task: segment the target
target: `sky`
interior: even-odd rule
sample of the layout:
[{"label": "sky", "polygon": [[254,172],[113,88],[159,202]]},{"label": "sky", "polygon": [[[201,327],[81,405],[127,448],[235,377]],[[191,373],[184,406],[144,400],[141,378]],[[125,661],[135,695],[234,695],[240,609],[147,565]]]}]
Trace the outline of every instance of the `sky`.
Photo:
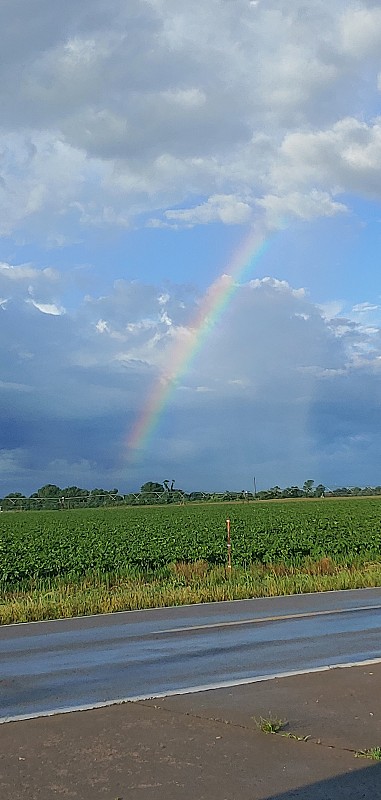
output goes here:
[{"label": "sky", "polygon": [[47,483],[134,491],[146,481],[174,480],[183,491],[252,490],[254,475],[258,487],[301,485],[307,478],[328,486],[381,485],[381,282],[381,7],[376,0],[185,0],[5,0],[0,6],[0,28],[3,32],[0,82],[0,497],[13,490],[28,494]]}]

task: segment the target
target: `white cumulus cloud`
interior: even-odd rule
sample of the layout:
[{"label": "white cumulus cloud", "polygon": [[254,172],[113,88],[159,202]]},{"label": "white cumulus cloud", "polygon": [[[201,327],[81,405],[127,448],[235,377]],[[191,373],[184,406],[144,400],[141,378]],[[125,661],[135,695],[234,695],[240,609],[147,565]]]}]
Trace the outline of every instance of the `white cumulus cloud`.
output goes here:
[{"label": "white cumulus cloud", "polygon": [[[380,143],[377,89],[381,37],[380,8],[363,0],[348,6],[340,0],[327,4],[321,0],[256,2],[219,0],[184,2],[113,1],[105,17],[102,0],[64,3],[59,13],[44,0],[34,0],[33,29],[26,16],[17,12],[18,4],[4,4],[0,10],[0,25],[7,33],[0,70],[0,236],[20,232],[26,237],[43,237],[53,245],[79,238],[86,226],[127,228],[151,221],[150,225],[237,224],[245,224],[260,212],[274,224],[273,198],[281,198],[283,205],[296,207],[296,216],[307,219],[344,210],[340,192],[380,198]],[[294,194],[300,191],[306,198],[306,217]],[[328,196],[325,202],[311,199],[317,190]]]}]

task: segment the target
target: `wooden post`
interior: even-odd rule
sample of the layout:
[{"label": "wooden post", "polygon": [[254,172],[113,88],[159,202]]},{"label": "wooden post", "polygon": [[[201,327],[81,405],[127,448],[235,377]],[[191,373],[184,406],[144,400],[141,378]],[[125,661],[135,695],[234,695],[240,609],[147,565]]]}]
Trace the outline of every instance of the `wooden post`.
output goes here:
[{"label": "wooden post", "polygon": [[228,560],[227,567],[229,571],[230,573],[232,568],[231,550],[231,546],[230,525],[230,519],[226,519],[227,533],[227,548]]}]

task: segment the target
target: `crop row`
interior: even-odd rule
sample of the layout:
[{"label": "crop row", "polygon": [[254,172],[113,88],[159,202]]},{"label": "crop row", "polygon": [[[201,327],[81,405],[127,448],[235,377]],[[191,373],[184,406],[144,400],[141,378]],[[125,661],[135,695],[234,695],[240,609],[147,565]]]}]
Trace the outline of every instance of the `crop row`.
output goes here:
[{"label": "crop row", "polygon": [[194,562],[201,559],[213,564],[226,563],[226,517],[231,519],[233,563],[241,566],[252,562],[275,563],[298,566],[310,559],[315,561],[328,556],[339,564],[379,560],[381,549],[381,502],[377,497],[358,500],[324,500],[276,503],[256,503],[189,507],[131,508],[4,513],[0,517],[0,583],[3,587],[16,585],[27,580],[61,576],[71,577],[83,575],[95,570],[102,572],[124,571],[129,569],[154,570],[176,561]]}]

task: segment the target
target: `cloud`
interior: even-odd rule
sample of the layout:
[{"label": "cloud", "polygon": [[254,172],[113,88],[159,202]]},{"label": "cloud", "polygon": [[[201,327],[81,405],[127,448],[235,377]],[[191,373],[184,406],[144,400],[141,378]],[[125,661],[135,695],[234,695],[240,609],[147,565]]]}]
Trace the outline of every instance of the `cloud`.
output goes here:
[{"label": "cloud", "polygon": [[0,279],[4,279],[4,286],[6,281],[27,281],[36,280],[39,282],[46,280],[55,282],[58,278],[58,274],[56,270],[50,268],[38,269],[30,265],[23,265],[17,266],[4,263],[0,263]]},{"label": "cloud", "polygon": [[[4,249],[0,269],[0,375],[1,439],[3,487],[16,488],[14,481],[32,489],[57,475],[62,483],[107,481],[131,489],[177,464],[184,487],[243,485],[258,467],[262,484],[304,479],[316,470],[316,478],[326,481],[324,464],[350,482],[359,464],[359,480],[372,480],[379,461],[380,444],[375,414],[380,370],[380,309],[369,291],[347,303],[330,296],[318,307],[303,287],[269,277],[236,287],[223,318],[210,325],[210,333],[179,376],[144,459],[132,467],[126,456],[128,434],[156,382],[165,381],[176,356],[193,337],[191,325],[202,307],[196,287],[112,278],[140,274],[139,254],[121,254],[115,231],[123,230],[123,241],[139,242],[138,228],[165,227],[160,240],[193,235],[168,230],[204,226],[240,225],[264,231],[278,227],[347,215],[348,226],[364,200],[380,200],[381,172],[380,64],[380,10],[373,0],[262,1],[109,0],[106,14],[104,0],[29,1],[27,16],[22,0],[0,4],[0,26],[4,32],[0,73],[0,229]],[[98,237],[111,244],[100,283],[98,251],[92,268],[91,245]],[[81,252],[91,264],[80,272],[69,268]],[[34,260],[36,243],[44,248],[40,270]],[[200,241],[195,240],[194,262],[200,262]],[[25,255],[32,241],[34,257]],[[150,250],[150,270],[157,266]]]},{"label": "cloud", "polygon": [[364,303],[359,303],[354,306],[353,305],[352,312],[362,313],[360,314],[377,311],[380,309],[380,306],[376,304],[372,304],[367,302],[362,302]]},{"label": "cloud", "polygon": [[[329,4],[320,0],[258,3],[195,0],[192,4],[112,0],[106,16],[102,0],[85,0],[79,5],[70,0],[58,11],[45,0],[33,0],[33,26],[20,11],[20,3],[5,4],[0,11],[0,25],[8,32],[2,55],[0,90],[0,236],[18,232],[28,238],[40,237],[53,244],[77,239],[87,226],[114,228],[149,224],[192,225],[219,221],[224,224],[245,224],[260,211],[274,224],[274,202],[300,218],[339,213],[346,207],[336,194],[354,192],[366,197],[379,197],[379,130],[377,93],[380,9],[362,0],[348,7],[339,0]],[[306,197],[306,217],[296,198],[296,192]]]},{"label": "cloud", "polygon": [[336,122],[332,128],[320,131],[289,133],[283,140],[281,148],[281,157],[273,169],[273,180],[275,185],[287,189],[291,186],[296,187],[308,186],[312,183],[320,187],[329,187],[336,193],[350,192],[378,198],[380,194],[381,144],[381,118],[377,118],[369,124],[351,117]]},{"label": "cloud", "polygon": [[23,471],[23,464],[22,464],[25,454],[21,448],[16,448],[14,449],[0,449],[0,482],[1,480],[1,475],[6,481],[8,475],[17,475],[19,480]]},{"label": "cloud", "polygon": [[358,58],[368,58],[374,55],[378,57],[381,44],[381,9],[377,7],[367,8],[358,3],[358,5],[348,9],[342,17],[340,26],[341,30],[341,46],[345,52]]},{"label": "cloud", "polygon": [[150,226],[157,227],[169,225],[170,226],[178,224],[190,227],[197,224],[207,224],[218,221],[227,224],[243,224],[249,222],[252,216],[252,210],[250,205],[233,195],[212,195],[206,202],[192,208],[172,210],[165,210],[164,215],[166,222],[161,222],[158,220],[150,220]]},{"label": "cloud", "polygon": [[52,303],[39,303],[34,300],[29,300],[25,301],[28,302],[34,306],[38,310],[45,314],[49,314],[55,316],[59,316],[65,313],[65,309],[61,306],[57,306],[56,304]]},{"label": "cloud", "polygon": [[[326,472],[340,471],[343,481],[354,482],[359,452],[362,464],[355,481],[372,480],[381,443],[376,432],[370,442],[375,406],[378,402],[381,355],[381,315],[374,308],[372,325],[363,321],[363,313],[355,311],[352,318],[325,314],[309,299],[305,289],[268,277],[237,286],[232,300],[186,368],[180,371],[143,459],[136,463],[128,458],[127,437],[158,382],[164,378],[193,321],[199,298],[189,288],[174,285],[163,287],[121,281],[100,297],[85,296],[75,309],[63,315],[39,312],[21,296],[10,304],[3,316],[3,334],[0,346],[0,412],[7,425],[2,428],[0,442],[3,460],[1,491],[35,489],[38,483],[117,485],[123,491],[135,488],[155,474],[161,480],[164,473],[176,466],[178,481],[185,489],[243,487],[254,469],[261,475],[260,485],[303,481],[307,473],[327,482]],[[336,425],[336,455],[323,424],[329,418],[329,431]],[[366,447],[373,457],[366,463]]]},{"label": "cloud", "polygon": [[49,267],[38,269],[32,264],[15,265],[3,262],[0,265],[0,293],[4,296],[0,303],[1,307],[8,315],[14,305],[21,302],[25,302],[43,313],[56,315],[65,313],[65,309],[58,299],[67,281],[55,268]]},{"label": "cloud", "polygon": [[0,380],[0,390],[23,391],[31,391],[33,387],[27,385],[13,382],[9,382]]},{"label": "cloud", "polygon": [[269,223],[276,227],[282,227],[283,221],[294,217],[304,220],[310,220],[321,217],[330,217],[347,211],[345,204],[333,201],[327,192],[312,190],[310,194],[304,194],[300,192],[292,192],[284,196],[278,196],[270,194],[258,200],[257,205],[265,209]]}]

